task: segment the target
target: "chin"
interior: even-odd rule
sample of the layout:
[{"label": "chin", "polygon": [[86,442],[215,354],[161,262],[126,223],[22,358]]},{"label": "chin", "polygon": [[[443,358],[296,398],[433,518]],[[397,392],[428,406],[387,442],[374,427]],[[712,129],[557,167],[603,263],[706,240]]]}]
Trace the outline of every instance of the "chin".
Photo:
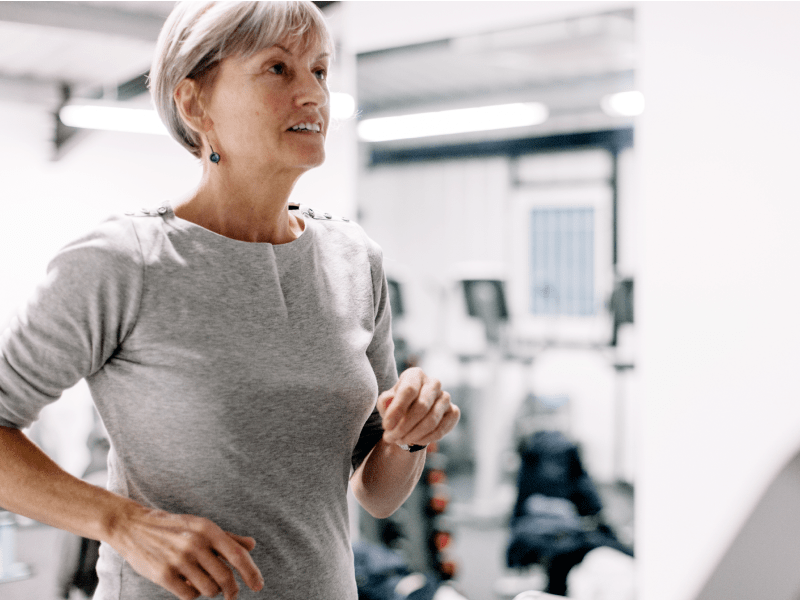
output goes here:
[{"label": "chin", "polygon": [[304,169],[309,170],[321,166],[325,161],[326,157],[324,151],[321,155],[313,157],[309,157],[308,161],[304,161]]}]

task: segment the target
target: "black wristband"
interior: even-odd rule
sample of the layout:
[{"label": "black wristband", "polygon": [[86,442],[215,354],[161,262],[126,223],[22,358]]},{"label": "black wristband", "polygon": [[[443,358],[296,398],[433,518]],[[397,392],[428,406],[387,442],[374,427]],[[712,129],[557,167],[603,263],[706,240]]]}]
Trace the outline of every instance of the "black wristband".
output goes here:
[{"label": "black wristband", "polygon": [[411,452],[416,452],[424,449],[427,448],[427,445],[412,445],[398,444],[399,447],[404,450]]}]

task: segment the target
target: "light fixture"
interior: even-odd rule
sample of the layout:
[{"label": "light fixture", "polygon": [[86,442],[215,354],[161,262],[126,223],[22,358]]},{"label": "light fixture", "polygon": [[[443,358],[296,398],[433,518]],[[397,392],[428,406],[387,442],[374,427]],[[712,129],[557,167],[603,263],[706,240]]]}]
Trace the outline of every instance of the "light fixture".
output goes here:
[{"label": "light fixture", "polygon": [[539,103],[516,103],[509,104],[439,111],[397,116],[366,119],[358,124],[358,135],[363,141],[376,142],[483,131],[536,125],[545,121],[549,114],[546,105]]},{"label": "light fixture", "polygon": [[[95,103],[91,104],[67,104],[59,110],[59,119],[66,125],[71,127],[112,131],[168,135],[167,131],[156,112],[152,109],[127,107],[109,103]],[[355,101],[351,95],[343,93],[331,93],[331,117],[342,120],[352,117],[355,112]]]},{"label": "light fixture", "polygon": [[333,119],[342,120],[352,117],[355,113],[355,100],[350,94],[338,92],[332,92],[330,100],[331,106],[331,116]]},{"label": "light fixture", "polygon": [[149,109],[124,107],[111,105],[95,104],[68,104],[60,109],[59,117],[64,124],[71,127],[126,132],[158,134],[167,135],[167,131],[154,110]]},{"label": "light fixture", "polygon": [[642,93],[638,91],[627,91],[604,96],[601,100],[601,106],[604,112],[611,116],[624,116],[628,117],[637,116],[643,113],[645,106],[644,97]]}]

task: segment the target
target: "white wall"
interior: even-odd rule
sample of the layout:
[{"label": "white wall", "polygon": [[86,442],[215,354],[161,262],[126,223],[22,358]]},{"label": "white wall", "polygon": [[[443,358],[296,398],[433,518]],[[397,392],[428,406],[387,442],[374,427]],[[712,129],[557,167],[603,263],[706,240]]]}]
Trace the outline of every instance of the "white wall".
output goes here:
[{"label": "white wall", "polygon": [[646,405],[640,437],[644,452],[639,471],[637,522],[643,600],[684,600],[692,597],[771,477],[800,445],[800,286],[798,282],[800,203],[798,176],[800,161],[800,88],[798,84],[800,3],[648,3],[636,10],[641,49],[638,74],[648,107],[637,126],[640,179],[645,201],[640,235],[646,250],[641,262],[638,311]]}]

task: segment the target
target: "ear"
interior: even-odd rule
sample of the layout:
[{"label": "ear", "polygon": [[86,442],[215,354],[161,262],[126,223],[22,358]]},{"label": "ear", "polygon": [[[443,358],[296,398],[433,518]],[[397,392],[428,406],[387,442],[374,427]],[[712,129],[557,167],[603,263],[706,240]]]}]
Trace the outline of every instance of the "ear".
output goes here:
[{"label": "ear", "polygon": [[174,92],[173,97],[179,114],[185,125],[197,133],[204,134],[212,128],[213,122],[206,112],[202,99],[202,90],[199,84],[196,80],[185,78],[179,83]]}]

